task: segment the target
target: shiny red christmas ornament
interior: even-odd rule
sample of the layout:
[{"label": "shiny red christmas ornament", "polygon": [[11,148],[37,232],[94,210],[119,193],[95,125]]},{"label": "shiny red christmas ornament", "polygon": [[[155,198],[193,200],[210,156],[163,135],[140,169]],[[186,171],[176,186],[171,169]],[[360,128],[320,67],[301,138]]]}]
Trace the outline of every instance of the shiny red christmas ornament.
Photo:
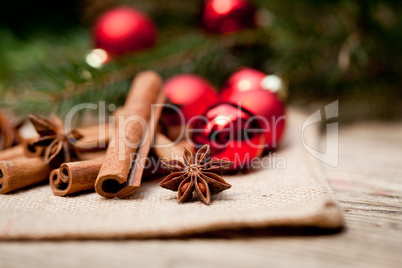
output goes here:
[{"label": "shiny red christmas ornament", "polygon": [[266,90],[251,90],[253,91],[236,92],[229,97],[228,102],[240,106],[252,114],[259,122],[260,129],[264,132],[266,149],[273,149],[277,147],[283,133],[285,125],[285,109],[284,105],[273,92]]},{"label": "shiny red christmas ornament", "polygon": [[[169,101],[180,109],[184,118],[186,123],[194,117],[202,115],[206,110],[206,109],[220,101],[219,96],[212,85],[206,80],[198,75],[190,74],[181,74],[183,75],[178,75],[167,80],[164,86],[164,90]],[[165,109],[163,116],[164,120],[168,122],[169,125],[173,125],[182,124],[179,113],[171,109]]]},{"label": "shiny red christmas ornament", "polygon": [[212,158],[221,159],[234,162],[232,169],[238,170],[250,168],[253,159],[261,156],[264,148],[264,135],[260,130],[259,121],[253,118],[253,115],[235,105],[224,103],[211,108],[206,111],[203,118],[198,118],[194,123],[192,139],[198,148],[206,144],[210,145]]},{"label": "shiny red christmas ornament", "polygon": [[112,9],[101,15],[94,27],[94,40],[96,48],[100,48],[113,55],[120,56],[129,52],[133,52],[152,47],[155,43],[157,32],[156,34],[156,29],[152,21],[143,13],[135,9],[128,7],[119,7]]},{"label": "shiny red christmas ornament", "polygon": [[202,16],[202,22],[205,29],[210,32],[217,33],[229,33],[238,31],[243,29],[255,27],[255,20],[256,8],[251,3],[246,0],[205,0],[203,13]]},{"label": "shiny red christmas ornament", "polygon": [[221,93],[221,97],[223,101],[228,101],[231,95],[235,93],[248,91],[259,90],[263,90],[262,85],[262,81],[267,75],[261,71],[251,68],[243,67],[232,75],[229,78],[225,83],[222,89]]}]

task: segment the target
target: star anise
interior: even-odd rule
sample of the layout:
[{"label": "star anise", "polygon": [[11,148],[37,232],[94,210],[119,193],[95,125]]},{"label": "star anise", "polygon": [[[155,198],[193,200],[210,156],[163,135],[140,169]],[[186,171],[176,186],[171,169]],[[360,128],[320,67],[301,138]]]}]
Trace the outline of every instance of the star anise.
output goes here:
[{"label": "star anise", "polygon": [[63,123],[56,115],[52,115],[48,120],[39,116],[33,115],[29,115],[29,120],[31,121],[40,137],[30,144],[35,150],[39,150],[43,149],[43,158],[45,163],[50,165],[55,168],[66,162],[71,162],[75,158],[77,158],[77,153],[73,145],[73,143],[83,137],[77,130],[71,130],[65,133],[63,129]]},{"label": "star anise", "polygon": [[178,204],[192,199],[194,190],[200,202],[201,201],[208,206],[211,201],[211,195],[228,189],[232,186],[225,181],[219,175],[230,168],[233,162],[216,159],[217,160],[211,160],[210,146],[205,145],[196,153],[195,158],[189,149],[185,148],[184,151],[184,162],[177,160],[162,161],[165,167],[172,173],[163,179],[159,186],[174,191],[178,191]]}]

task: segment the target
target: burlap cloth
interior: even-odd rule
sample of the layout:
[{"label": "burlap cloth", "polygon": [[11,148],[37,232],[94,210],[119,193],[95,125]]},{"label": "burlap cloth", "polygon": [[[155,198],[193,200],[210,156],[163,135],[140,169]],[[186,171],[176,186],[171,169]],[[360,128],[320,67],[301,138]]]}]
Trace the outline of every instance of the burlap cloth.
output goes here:
[{"label": "burlap cloth", "polygon": [[[339,228],[343,223],[342,213],[320,170],[320,163],[309,155],[301,144],[301,125],[307,116],[290,110],[287,115],[288,120],[285,139],[276,153],[265,157],[263,164],[272,167],[253,170],[245,174],[223,176],[231,184],[232,188],[215,196],[211,205],[207,206],[198,201],[178,205],[176,199],[177,193],[158,187],[158,181],[144,182],[139,191],[129,198],[121,200],[108,200],[93,192],[67,198],[54,196],[48,185],[39,186],[14,193],[0,196],[0,239],[89,239],[157,237],[183,235],[226,229],[243,228],[263,228],[273,226],[313,226],[327,228]],[[319,141],[317,127],[311,126],[305,134],[310,141],[310,145]]]}]

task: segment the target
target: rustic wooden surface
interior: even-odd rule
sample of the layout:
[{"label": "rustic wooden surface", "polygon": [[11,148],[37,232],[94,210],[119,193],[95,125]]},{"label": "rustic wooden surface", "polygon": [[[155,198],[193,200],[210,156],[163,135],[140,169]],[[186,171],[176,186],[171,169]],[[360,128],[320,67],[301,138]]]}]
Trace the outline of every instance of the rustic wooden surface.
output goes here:
[{"label": "rustic wooden surface", "polygon": [[332,187],[336,192],[345,213],[346,227],[342,230],[331,234],[316,230],[247,230],[236,232],[223,232],[184,239],[100,241],[35,242],[25,241],[0,243],[0,267],[75,267],[79,265],[90,267],[108,266],[113,267],[123,267],[129,265],[139,267],[203,267],[207,266],[220,267],[337,267],[342,266],[365,267],[402,267],[402,122],[400,123],[362,123],[344,127],[340,130],[340,165],[336,168],[325,167],[328,179]]}]

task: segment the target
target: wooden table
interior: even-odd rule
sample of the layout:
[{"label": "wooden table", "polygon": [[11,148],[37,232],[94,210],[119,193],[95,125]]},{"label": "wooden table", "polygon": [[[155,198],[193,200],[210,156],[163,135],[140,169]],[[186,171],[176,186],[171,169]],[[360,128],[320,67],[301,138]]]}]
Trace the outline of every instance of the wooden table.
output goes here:
[{"label": "wooden table", "polygon": [[268,230],[229,232],[223,232],[197,237],[180,239],[111,241],[101,241],[35,242],[25,241],[0,243],[0,267],[75,267],[79,265],[90,267],[123,267],[129,264],[133,267],[203,267],[207,266],[220,267],[289,267],[293,266],[304,267],[356,266],[367,267],[402,267],[402,123],[361,123],[342,127],[340,133],[340,165],[336,168],[325,167],[329,182],[337,194],[345,213],[346,221],[346,228],[338,233],[327,234],[319,233],[315,230]]}]

